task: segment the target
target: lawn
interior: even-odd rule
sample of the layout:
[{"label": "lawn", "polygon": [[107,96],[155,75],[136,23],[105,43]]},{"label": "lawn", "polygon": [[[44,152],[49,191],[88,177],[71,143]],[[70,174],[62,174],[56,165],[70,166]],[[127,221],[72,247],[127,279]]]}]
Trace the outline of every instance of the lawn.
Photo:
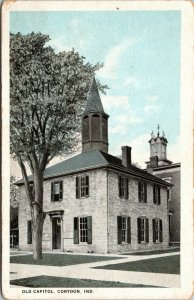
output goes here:
[{"label": "lawn", "polygon": [[126,263],[122,263],[118,264],[108,265],[100,267],[95,267],[95,268],[99,269],[103,269],[118,270],[125,271],[146,272],[160,273],[173,274],[180,274],[180,255],[173,255],[175,256],[170,256],[164,257],[154,258]]},{"label": "lawn", "polygon": [[54,288],[58,287],[69,288],[90,288],[88,287],[95,288],[104,288],[113,287],[117,288],[134,287],[156,287],[154,286],[136,284],[132,284],[117,282],[107,281],[91,280],[83,279],[67,278],[63,277],[45,276],[37,276],[35,277],[26,278],[14,280],[13,279],[10,283],[14,285],[21,286],[36,288],[46,288],[50,287]]},{"label": "lawn", "polygon": [[159,250],[143,251],[137,252],[123,253],[123,255],[154,255],[167,253],[176,252],[180,252],[180,248],[176,248],[172,249],[165,249]]},{"label": "lawn", "polygon": [[31,254],[30,255],[16,256],[11,256],[10,259],[10,263],[27,264],[39,265],[56,266],[65,266],[79,264],[90,263],[95,262],[106,261],[116,259],[122,259],[119,257],[99,256],[87,255],[80,255],[64,254],[44,253],[43,255],[43,259],[37,261],[33,260],[33,258]]}]

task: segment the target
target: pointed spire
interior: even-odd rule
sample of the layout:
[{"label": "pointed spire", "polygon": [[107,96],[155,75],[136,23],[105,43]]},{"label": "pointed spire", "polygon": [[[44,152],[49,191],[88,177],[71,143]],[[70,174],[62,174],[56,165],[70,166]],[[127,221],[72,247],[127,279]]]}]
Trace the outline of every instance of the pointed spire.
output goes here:
[{"label": "pointed spire", "polygon": [[159,136],[160,134],[159,129],[160,131],[160,127],[158,123],[158,128],[157,126],[158,131],[157,135]]},{"label": "pointed spire", "polygon": [[89,92],[86,107],[84,113],[85,114],[91,112],[104,112],[104,111],[100,97],[97,86],[96,81],[94,76],[93,78]]},{"label": "pointed spire", "polygon": [[155,136],[153,130],[152,130],[151,134],[151,138],[155,138]]}]

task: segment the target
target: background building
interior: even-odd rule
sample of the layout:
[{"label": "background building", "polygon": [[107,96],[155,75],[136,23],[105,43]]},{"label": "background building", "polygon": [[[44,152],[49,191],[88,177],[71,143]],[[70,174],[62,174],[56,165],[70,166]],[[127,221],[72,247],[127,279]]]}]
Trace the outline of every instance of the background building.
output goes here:
[{"label": "background building", "polygon": [[165,137],[164,131],[160,136],[159,129],[158,125],[158,132],[156,137],[152,131],[151,138],[149,141],[150,145],[150,161],[146,162],[147,166],[147,171],[152,174],[174,185],[168,190],[168,191],[169,227],[170,245],[176,245],[180,244],[180,177],[181,167],[180,163],[174,163],[167,159],[167,145],[168,141]]}]

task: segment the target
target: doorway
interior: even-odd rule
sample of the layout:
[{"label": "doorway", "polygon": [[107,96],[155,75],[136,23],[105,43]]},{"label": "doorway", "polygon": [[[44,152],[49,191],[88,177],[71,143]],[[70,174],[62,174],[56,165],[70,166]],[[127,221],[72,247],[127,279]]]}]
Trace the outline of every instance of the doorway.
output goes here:
[{"label": "doorway", "polygon": [[52,220],[52,246],[53,250],[56,249],[61,249],[61,217],[53,217]]}]

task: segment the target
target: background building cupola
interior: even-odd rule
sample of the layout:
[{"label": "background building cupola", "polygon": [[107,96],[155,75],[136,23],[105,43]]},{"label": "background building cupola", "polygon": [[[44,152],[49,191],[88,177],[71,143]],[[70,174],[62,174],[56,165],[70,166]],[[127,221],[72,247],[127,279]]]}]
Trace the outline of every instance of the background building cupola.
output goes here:
[{"label": "background building cupola", "polygon": [[150,161],[148,162],[146,162],[148,168],[149,167],[154,168],[160,166],[168,165],[172,163],[172,162],[167,159],[167,144],[168,142],[165,136],[164,130],[160,136],[160,127],[158,123],[157,131],[157,135],[156,136],[152,130],[151,137],[150,141],[149,139],[150,149]]},{"label": "background building cupola", "polygon": [[108,153],[108,120],[109,116],[104,111],[98,90],[97,85],[95,78],[93,78],[91,86],[89,92],[88,96],[85,110],[83,114],[82,121],[82,152],[93,150],[101,150]]}]

